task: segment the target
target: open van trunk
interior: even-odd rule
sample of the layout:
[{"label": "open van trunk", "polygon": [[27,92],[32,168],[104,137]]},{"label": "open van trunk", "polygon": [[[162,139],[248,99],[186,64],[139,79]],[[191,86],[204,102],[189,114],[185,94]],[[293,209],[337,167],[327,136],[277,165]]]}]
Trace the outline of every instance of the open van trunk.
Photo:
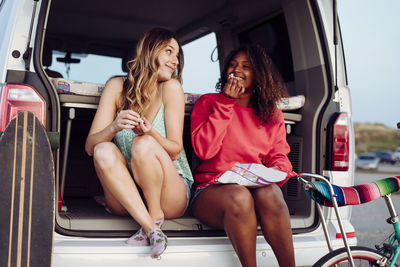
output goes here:
[{"label": "open van trunk", "polygon": [[[321,30],[324,26],[316,1],[273,0],[233,1],[218,0],[188,1],[142,1],[120,0],[108,1],[52,0],[49,6],[47,24],[43,40],[42,65],[36,66],[45,69],[47,77],[41,69],[42,77],[48,80],[48,91],[54,95],[58,94],[59,104],[50,105],[49,129],[59,129],[61,138],[59,151],[55,154],[57,180],[63,200],[63,206],[56,216],[56,231],[65,235],[86,236],[128,236],[139,227],[132,218],[110,215],[92,198],[103,194],[93,166],[92,158],[85,154],[84,144],[100,97],[81,94],[67,94],[59,88],[73,82],[52,78],[57,75],[48,71],[46,66],[52,67],[50,59],[57,55],[73,69],[81,63],[73,63],[68,55],[97,55],[120,58],[124,64],[128,61],[139,38],[149,29],[155,27],[164,27],[176,32],[182,44],[188,44],[210,33],[215,34],[219,62],[221,66],[225,55],[242,43],[257,43],[268,48],[272,58],[282,74],[291,96],[305,95],[305,105],[284,112],[287,128],[287,139],[291,148],[290,159],[296,172],[322,172],[327,166],[325,159],[327,151],[326,129],[333,114],[338,111],[336,105],[332,104],[334,93],[331,64],[327,64],[331,59],[327,47],[327,38]],[[290,211],[293,233],[310,232],[318,226],[318,221],[312,204],[296,180],[290,180],[282,189]],[[180,218],[166,221],[163,227],[168,236],[199,236],[224,235],[223,231],[209,228],[187,214]],[[184,138],[184,147],[192,168],[196,166],[196,158],[192,150],[190,140],[190,113],[194,104],[188,102],[186,106]],[[100,64],[86,72],[95,72],[108,66]],[[183,86],[186,93],[197,93],[185,87],[185,80]],[[120,74],[122,69],[115,69],[115,74]],[[43,1],[41,5],[46,6],[48,1]],[[209,92],[215,91],[209,87]]]}]

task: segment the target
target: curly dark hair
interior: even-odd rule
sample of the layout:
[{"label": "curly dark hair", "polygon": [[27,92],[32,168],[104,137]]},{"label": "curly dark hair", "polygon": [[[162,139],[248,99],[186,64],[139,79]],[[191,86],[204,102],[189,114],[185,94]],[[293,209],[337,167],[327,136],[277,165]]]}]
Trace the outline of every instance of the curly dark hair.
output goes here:
[{"label": "curly dark hair", "polygon": [[230,63],[236,55],[240,52],[246,53],[252,68],[253,74],[253,85],[250,103],[256,114],[260,119],[263,124],[267,122],[275,112],[278,103],[282,97],[287,97],[288,93],[284,82],[279,72],[264,48],[258,45],[244,45],[231,52],[226,59],[223,71],[221,77],[216,85],[217,91],[221,91],[227,82],[227,73]]}]

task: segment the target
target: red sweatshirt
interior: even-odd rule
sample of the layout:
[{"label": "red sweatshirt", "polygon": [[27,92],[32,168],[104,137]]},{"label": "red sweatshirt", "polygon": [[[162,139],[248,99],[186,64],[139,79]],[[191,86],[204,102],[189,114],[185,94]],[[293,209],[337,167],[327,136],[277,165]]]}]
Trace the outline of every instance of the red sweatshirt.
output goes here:
[{"label": "red sweatshirt", "polygon": [[[194,172],[196,187],[203,187],[214,182],[215,179],[231,167],[236,163],[257,163],[265,165],[267,167],[279,166],[282,171],[289,172],[293,169],[287,156],[290,151],[290,148],[286,140],[286,131],[282,112],[276,108],[276,116],[272,116],[268,123],[262,124],[252,108],[244,107],[237,104],[235,99],[228,98],[219,93],[212,93],[201,96],[197,101],[191,115],[191,132],[192,144],[196,155],[200,158],[201,162]],[[287,180],[285,180],[277,184],[281,187]]]}]

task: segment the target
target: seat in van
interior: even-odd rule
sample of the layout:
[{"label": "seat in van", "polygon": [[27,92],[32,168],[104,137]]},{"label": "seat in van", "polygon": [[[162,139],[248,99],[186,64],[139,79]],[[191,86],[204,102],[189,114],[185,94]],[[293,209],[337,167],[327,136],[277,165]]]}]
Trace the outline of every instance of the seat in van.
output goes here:
[{"label": "seat in van", "polygon": [[52,52],[51,48],[45,45],[43,51],[43,56],[42,58],[43,66],[46,68],[44,69],[47,75],[52,78],[63,78],[63,75],[60,73],[56,71],[49,69],[49,68],[52,64]]}]

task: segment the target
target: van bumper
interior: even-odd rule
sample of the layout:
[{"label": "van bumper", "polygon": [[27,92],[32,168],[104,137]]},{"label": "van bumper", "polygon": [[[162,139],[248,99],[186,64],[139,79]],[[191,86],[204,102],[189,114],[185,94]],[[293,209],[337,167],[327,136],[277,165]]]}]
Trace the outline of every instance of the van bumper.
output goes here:
[{"label": "van bumper", "polygon": [[[136,247],[125,245],[126,238],[93,238],[71,237],[63,236],[55,233],[53,250],[52,267],[89,266],[103,267],[116,266],[121,267],[144,266],[148,267],[155,266],[191,266],[196,267],[227,266],[241,266],[240,262],[228,238],[226,237],[204,237],[168,238],[168,247],[159,259],[154,259],[150,258],[150,247]],[[296,266],[310,266],[329,251],[322,231],[320,228],[310,233],[293,235],[293,239],[295,248]],[[278,266],[277,262],[271,248],[261,235],[257,239],[256,253],[258,266]],[[335,249],[344,245],[341,239],[334,239],[333,244]],[[350,245],[356,245],[356,238],[349,238]]]}]

